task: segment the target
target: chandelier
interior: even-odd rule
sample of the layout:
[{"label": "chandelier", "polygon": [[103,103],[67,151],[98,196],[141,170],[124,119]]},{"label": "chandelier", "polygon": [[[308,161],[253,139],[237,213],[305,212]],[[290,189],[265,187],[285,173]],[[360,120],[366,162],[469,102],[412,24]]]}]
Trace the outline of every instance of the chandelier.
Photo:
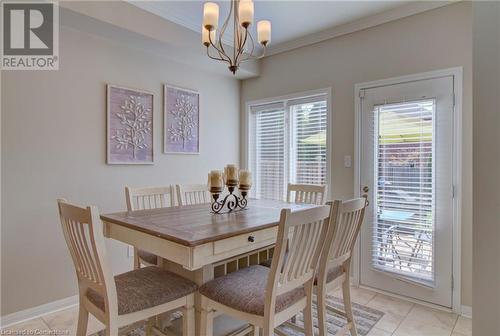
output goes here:
[{"label": "chandelier", "polygon": [[[257,59],[263,57],[271,37],[271,22],[267,20],[262,20],[257,23],[257,32],[258,42],[263,48],[261,55],[254,55],[255,42],[248,28],[253,24],[254,4],[251,0],[231,0],[229,13],[222,26],[217,37],[217,33],[219,14],[219,6],[213,2],[208,2],[204,3],[202,34],[202,40],[203,44],[207,49],[207,56],[212,59],[229,63],[229,70],[235,74],[241,63],[250,59]],[[232,20],[234,34],[233,39],[233,51],[226,51],[222,41],[227,29]]]}]

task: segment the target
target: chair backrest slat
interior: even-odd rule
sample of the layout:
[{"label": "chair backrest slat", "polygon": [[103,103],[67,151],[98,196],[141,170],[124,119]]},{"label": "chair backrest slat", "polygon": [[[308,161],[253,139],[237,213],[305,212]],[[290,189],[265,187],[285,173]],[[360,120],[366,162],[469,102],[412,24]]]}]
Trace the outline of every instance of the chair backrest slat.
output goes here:
[{"label": "chair backrest slat", "polygon": [[116,289],[106,256],[102,226],[97,209],[94,207],[81,208],[68,203],[62,199],[58,199],[58,205],[63,234],[76,270],[80,291],[84,293],[90,287],[104,297],[106,310],[109,306],[109,300],[114,299],[116,302]]},{"label": "chair backrest slat", "polygon": [[181,205],[207,204],[211,202],[211,198],[210,193],[208,189],[208,186],[204,184],[200,184],[182,185],[177,184],[176,187],[177,196],[178,204]]},{"label": "chair backrest slat", "polygon": [[348,268],[352,254],[353,248],[360,231],[363,220],[367,202],[365,197],[346,201],[341,201],[337,200],[333,202],[333,216],[331,226],[326,238],[321,258],[319,264],[319,275],[325,277],[329,269],[333,267],[344,265],[345,268]]},{"label": "chair backrest slat", "polygon": [[[317,264],[330,222],[331,210],[331,206],[322,206],[301,211],[293,214],[287,209],[282,210],[281,215],[277,241],[271,267],[271,273],[268,281],[268,291],[274,295],[278,295],[303,285],[310,280],[312,281]],[[288,253],[286,259],[284,256],[287,250],[288,245]]]},{"label": "chair backrest slat", "polygon": [[142,210],[168,207],[174,205],[173,188],[172,186],[166,186],[164,187],[153,187],[135,188],[125,187],[127,206],[128,211]]},{"label": "chair backrest slat", "polygon": [[289,183],[287,190],[287,202],[303,203],[310,204],[317,204],[321,205],[325,203],[325,197],[327,188],[326,185],[299,184],[293,184]]}]

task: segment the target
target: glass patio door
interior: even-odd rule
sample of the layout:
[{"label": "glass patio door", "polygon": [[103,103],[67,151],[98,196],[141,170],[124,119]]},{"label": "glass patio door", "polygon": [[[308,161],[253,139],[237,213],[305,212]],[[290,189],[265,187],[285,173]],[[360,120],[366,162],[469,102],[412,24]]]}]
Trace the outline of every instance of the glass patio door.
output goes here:
[{"label": "glass patio door", "polygon": [[447,307],[452,307],[453,206],[453,76],[378,87],[362,90],[361,107],[361,192],[369,195],[370,204],[361,234],[361,260],[360,281],[363,285]]}]

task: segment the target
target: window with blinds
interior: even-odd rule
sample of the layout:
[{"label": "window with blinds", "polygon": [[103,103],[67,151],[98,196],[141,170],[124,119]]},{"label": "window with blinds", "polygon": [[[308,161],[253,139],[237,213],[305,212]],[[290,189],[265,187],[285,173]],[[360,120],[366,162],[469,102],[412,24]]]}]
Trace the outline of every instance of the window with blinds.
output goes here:
[{"label": "window with blinds", "polygon": [[249,166],[254,174],[254,184],[253,193],[256,198],[284,200],[286,196],[286,187],[288,183],[327,184],[327,98],[325,94],[311,97],[293,99],[260,105],[250,106],[249,149]]},{"label": "window with blinds", "polygon": [[375,106],[375,160],[375,181],[377,181],[375,195],[375,222],[372,242],[373,254],[372,264],[375,268],[393,273],[431,287],[434,282],[433,240],[434,236],[434,166],[433,162],[434,144],[434,122],[435,100],[418,101]]}]

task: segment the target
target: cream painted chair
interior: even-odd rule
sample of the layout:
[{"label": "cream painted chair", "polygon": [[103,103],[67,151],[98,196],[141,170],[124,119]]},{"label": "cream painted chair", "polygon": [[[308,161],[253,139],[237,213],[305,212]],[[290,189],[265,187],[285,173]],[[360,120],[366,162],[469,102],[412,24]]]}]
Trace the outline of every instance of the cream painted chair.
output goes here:
[{"label": "cream painted chair", "polygon": [[[161,208],[174,206],[174,192],[172,186],[160,187],[131,188],[127,186],[125,189],[127,210],[130,211]],[[146,251],[138,249],[134,247],[134,269],[139,269],[141,265],[150,266],[154,266],[158,265],[158,258],[156,255]]]},{"label": "cream painted chair", "polygon": [[82,208],[69,204],[64,199],[58,199],[58,205],[63,233],[69,250],[75,266],[79,289],[79,313],[77,331],[77,336],[86,336],[89,313],[93,315],[106,326],[105,335],[110,336],[118,336],[118,328],[149,318],[148,326],[146,332],[150,336],[153,326],[151,317],[173,310],[181,310],[183,314],[183,336],[192,336],[194,332],[194,293],[197,289],[196,284],[175,274],[153,266],[138,269],[113,277],[109,262],[104,240],[102,223],[97,208],[93,207]]},{"label": "cream painted chair", "polygon": [[211,195],[206,184],[193,184],[181,185],[177,184],[176,187],[177,200],[179,205],[207,204],[211,202]]},{"label": "cream painted chair", "polygon": [[[333,208],[329,206],[323,206],[292,214],[289,209],[282,209],[278,231],[278,235],[272,264],[270,268],[259,265],[251,266],[218,278],[207,283],[200,287],[201,299],[201,334],[205,336],[213,336],[213,318],[215,313],[227,314],[253,325],[253,335],[259,335],[259,327],[263,329],[264,336],[274,335],[275,328],[303,310],[304,316],[304,329],[307,336],[313,336],[312,311],[312,294],[316,268],[325,238],[329,228],[331,213]],[[284,255],[289,245],[287,259]]]},{"label": "cream painted chair", "polygon": [[325,201],[327,189],[326,185],[300,184],[293,184],[289,183],[287,189],[287,202],[301,203],[314,204],[325,204]]},{"label": "cream painted chair", "polygon": [[[293,184],[289,183],[287,189],[287,202],[314,204],[325,204],[325,202],[327,187],[326,185],[298,184]],[[270,267],[273,259],[267,259],[260,264],[263,266]]]},{"label": "cream painted chair", "polygon": [[[352,309],[350,297],[350,267],[353,248],[360,231],[364,216],[367,201],[365,197],[347,201],[334,201],[332,220],[329,231],[326,238],[323,250],[318,266],[318,273],[317,280],[315,284],[315,291],[317,299],[318,314],[319,336],[328,336],[326,322],[326,311],[328,310],[346,318],[348,322],[336,335],[346,335],[350,330],[350,335],[355,336],[357,335]],[[341,311],[326,304],[327,294],[342,286],[345,311]]]}]

